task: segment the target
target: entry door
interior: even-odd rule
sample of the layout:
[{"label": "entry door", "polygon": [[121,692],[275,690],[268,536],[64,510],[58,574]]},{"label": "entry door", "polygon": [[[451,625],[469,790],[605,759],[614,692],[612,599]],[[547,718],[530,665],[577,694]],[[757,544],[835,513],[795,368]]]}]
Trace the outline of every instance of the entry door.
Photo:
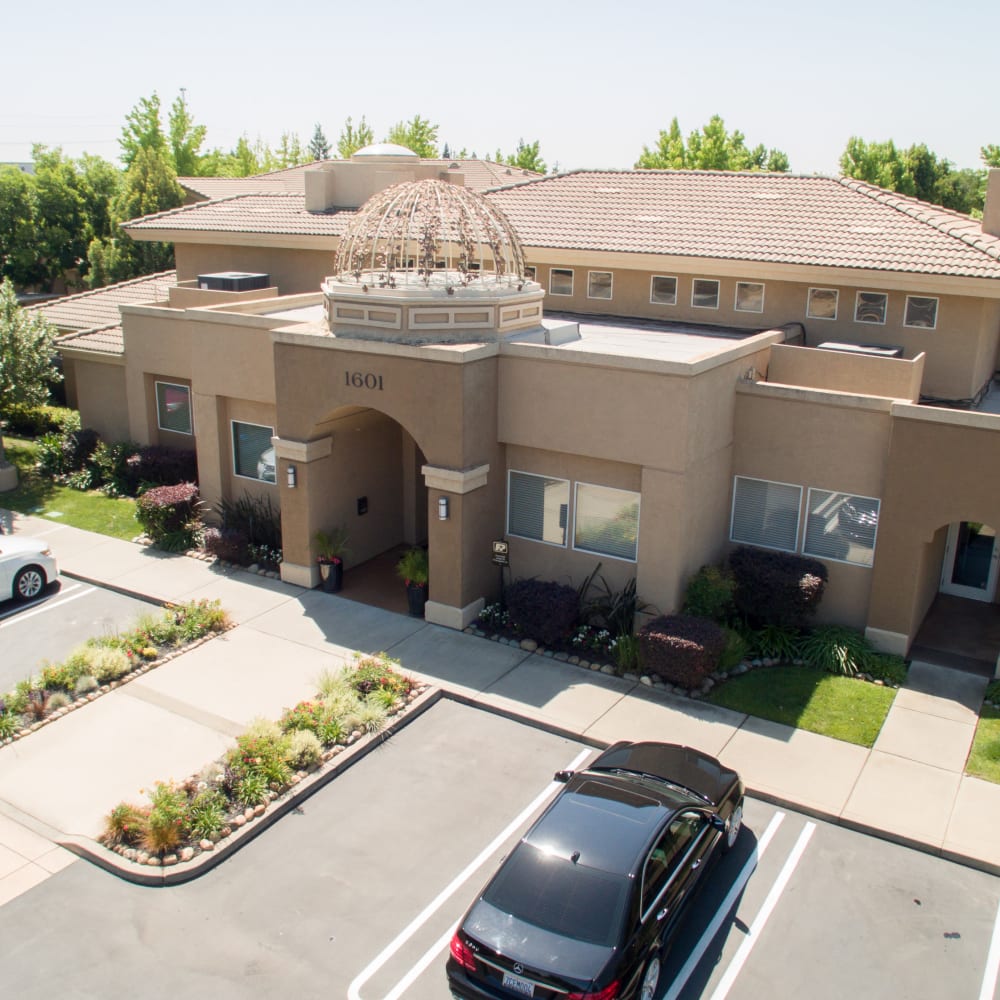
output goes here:
[{"label": "entry door", "polygon": [[940,590],[946,593],[982,601],[992,601],[995,593],[1000,559],[1000,546],[994,529],[974,522],[961,522],[950,526],[946,545]]}]

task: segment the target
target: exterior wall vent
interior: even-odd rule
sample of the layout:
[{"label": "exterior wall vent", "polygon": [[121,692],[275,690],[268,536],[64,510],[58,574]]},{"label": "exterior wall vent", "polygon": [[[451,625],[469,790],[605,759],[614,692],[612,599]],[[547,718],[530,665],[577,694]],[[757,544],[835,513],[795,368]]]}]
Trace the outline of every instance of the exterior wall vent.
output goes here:
[{"label": "exterior wall vent", "polygon": [[264,289],[270,287],[270,274],[239,272],[219,272],[217,273],[198,275],[198,288],[218,291],[241,292]]}]

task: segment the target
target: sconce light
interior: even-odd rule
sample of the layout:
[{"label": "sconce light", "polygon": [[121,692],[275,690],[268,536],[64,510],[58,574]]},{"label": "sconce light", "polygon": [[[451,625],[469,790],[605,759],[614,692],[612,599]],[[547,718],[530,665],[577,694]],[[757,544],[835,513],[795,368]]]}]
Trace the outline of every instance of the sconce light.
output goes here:
[{"label": "sconce light", "polygon": [[287,484],[289,488],[295,488],[297,484],[297,471],[295,466],[291,464],[287,466]]},{"label": "sconce light", "polygon": [[439,520],[446,521],[449,517],[449,498],[446,496],[440,496],[438,500],[438,512]]}]

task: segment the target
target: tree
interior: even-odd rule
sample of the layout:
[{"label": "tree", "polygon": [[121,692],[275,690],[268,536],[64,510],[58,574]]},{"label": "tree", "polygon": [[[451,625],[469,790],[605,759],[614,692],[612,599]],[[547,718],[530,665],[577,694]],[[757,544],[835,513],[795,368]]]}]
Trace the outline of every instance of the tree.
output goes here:
[{"label": "tree", "polygon": [[167,141],[163,132],[160,114],[161,102],[156,91],[148,98],[142,97],[128,114],[119,141],[122,151],[121,157],[126,169],[130,167],[140,149],[152,149],[158,152],[167,152]]},{"label": "tree", "polygon": [[50,290],[54,281],[85,263],[88,246],[93,235],[79,177],[72,162],[64,159],[61,149],[50,150],[43,145],[35,145],[33,149],[35,198],[34,241],[43,284]]},{"label": "tree", "polygon": [[313,135],[308,147],[309,152],[312,160],[317,161],[329,159],[330,146],[320,124],[316,123]]},{"label": "tree", "polygon": [[409,149],[422,158],[438,158],[438,148],[437,143],[439,126],[430,124],[429,120],[422,119],[419,115],[415,115],[409,122],[397,122],[389,131],[384,141],[402,146]]},{"label": "tree", "polygon": [[540,141],[536,139],[533,143],[527,144],[520,138],[518,144],[516,152],[507,156],[504,160],[498,160],[498,162],[504,162],[508,165],[540,173],[546,173],[546,165],[540,154]]},{"label": "tree", "polygon": [[986,167],[1000,167],[1000,145],[991,144],[981,148],[981,156]]},{"label": "tree", "polygon": [[983,206],[985,171],[967,169],[958,170],[946,159],[940,158],[923,144],[915,144],[906,149],[897,148],[892,140],[868,142],[857,136],[851,136],[840,159],[840,169],[844,175],[893,191],[966,214],[980,214]]},{"label": "tree", "polygon": [[14,406],[38,407],[48,401],[50,383],[61,380],[61,374],[52,367],[53,344],[56,336],[56,330],[39,311],[26,311],[18,303],[13,283],[7,278],[0,282],[0,417],[5,417]]},{"label": "tree", "polygon": [[197,176],[199,172],[200,150],[206,135],[206,126],[196,125],[188,109],[184,89],[172,104],[168,120],[169,142],[173,168],[177,176]]},{"label": "tree", "polygon": [[33,179],[16,167],[4,166],[0,168],[0,278],[9,279],[20,287],[36,283],[42,277],[34,242],[35,231],[34,227],[36,208]]},{"label": "tree", "polygon": [[374,143],[374,134],[372,129],[368,124],[363,114],[357,127],[353,127],[352,118],[348,116],[338,139],[337,148],[339,156],[344,159],[348,159],[356,151]]},{"label": "tree", "polygon": [[284,169],[300,165],[309,162],[311,158],[302,146],[298,134],[285,131],[281,135],[278,148],[274,155],[276,163],[271,169]]},{"label": "tree", "polygon": [[721,116],[715,115],[699,130],[692,131],[685,142],[676,116],[672,121],[669,129],[660,131],[655,149],[645,146],[636,164],[637,168],[739,171],[743,170],[781,172],[790,170],[788,155],[777,149],[767,149],[761,144],[751,148],[747,147],[744,134],[737,130],[729,133]]}]

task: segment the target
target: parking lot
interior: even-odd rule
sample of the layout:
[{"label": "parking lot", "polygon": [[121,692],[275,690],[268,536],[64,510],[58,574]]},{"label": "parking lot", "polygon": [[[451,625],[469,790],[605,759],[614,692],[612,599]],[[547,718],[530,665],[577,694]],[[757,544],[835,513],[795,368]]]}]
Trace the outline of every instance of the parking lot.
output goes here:
[{"label": "parking lot", "polygon": [[18,682],[37,671],[44,661],[57,662],[69,655],[75,647],[90,637],[113,633],[131,626],[140,615],[158,611],[159,605],[66,577],[60,577],[33,600],[23,602],[8,600],[0,602],[0,694],[10,689]]},{"label": "parking lot", "polygon": [[[145,996],[411,998],[447,998],[443,966],[453,925],[554,787],[551,773],[590,757],[591,749],[566,738],[444,700],[211,873],[193,883],[169,889],[136,888],[80,861],[0,909],[0,938],[5,942],[5,991],[18,998]],[[738,848],[720,863],[690,910],[664,971],[661,998],[843,997],[995,997],[996,968],[988,961],[995,935],[1000,886],[996,878],[750,800]]]}]

